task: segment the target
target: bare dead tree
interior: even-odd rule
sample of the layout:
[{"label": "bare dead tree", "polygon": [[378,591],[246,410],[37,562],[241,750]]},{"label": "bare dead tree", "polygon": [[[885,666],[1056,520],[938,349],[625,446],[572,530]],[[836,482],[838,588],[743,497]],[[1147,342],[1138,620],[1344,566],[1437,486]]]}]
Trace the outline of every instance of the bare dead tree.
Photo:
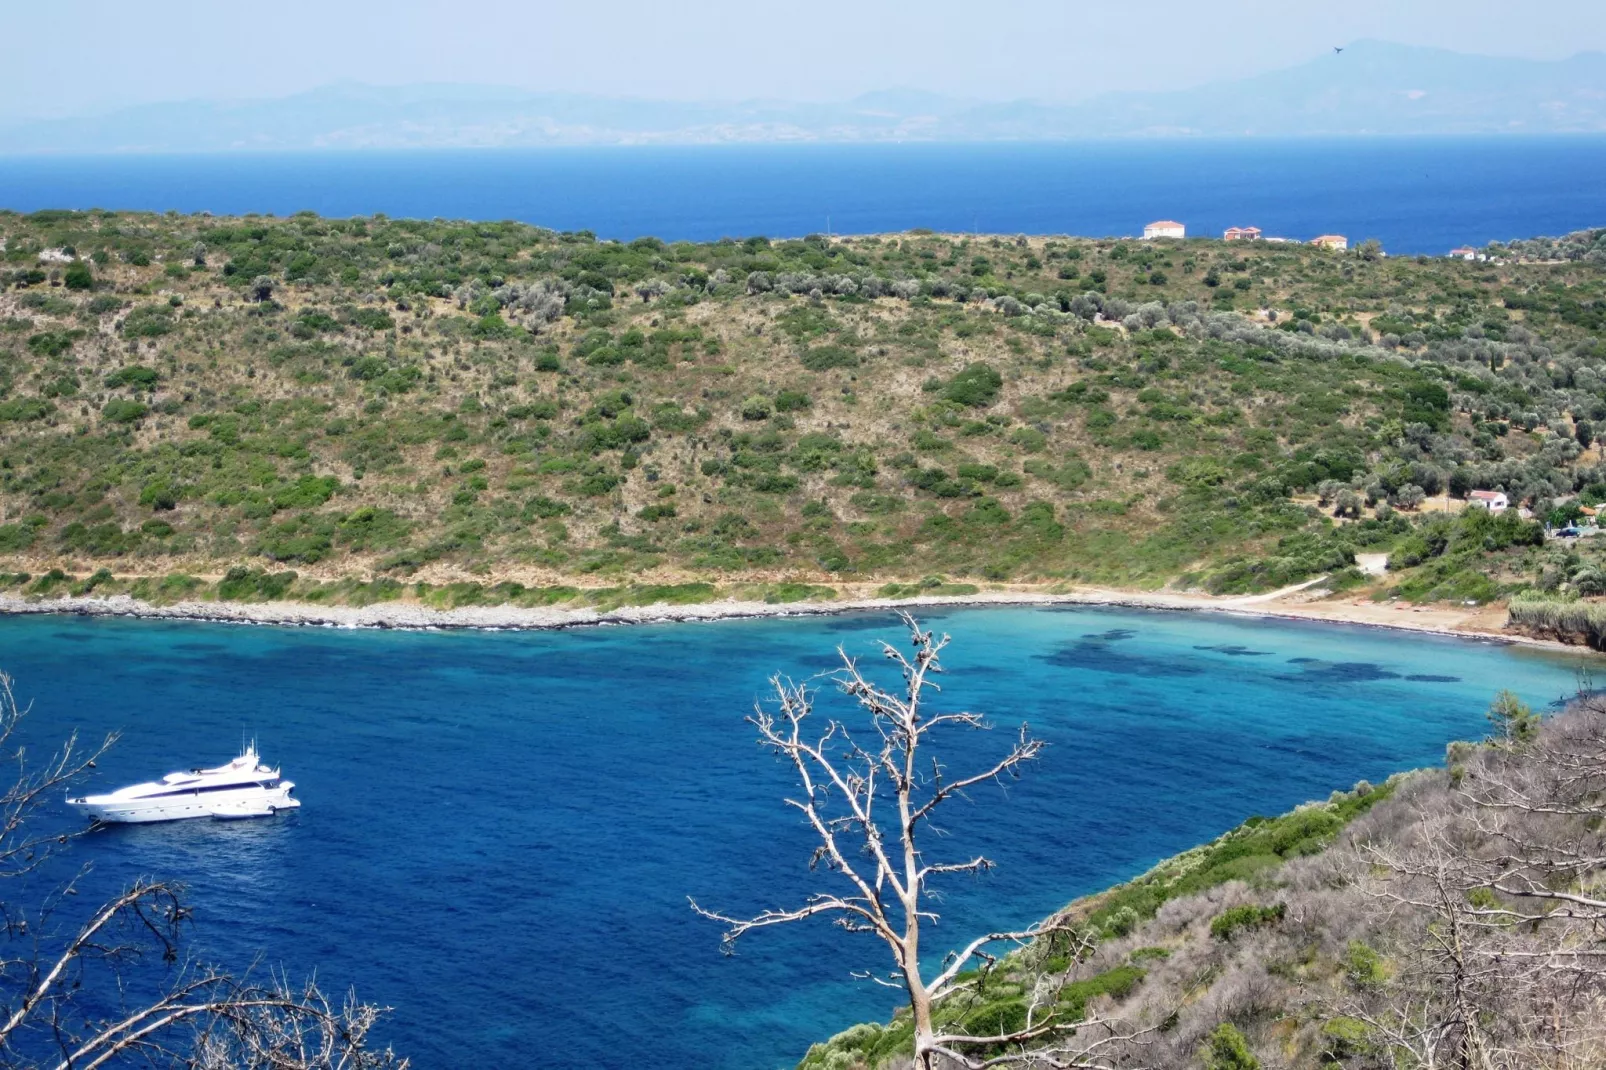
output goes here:
[{"label": "bare dead tree", "polygon": [[[177,885],[143,878],[73,922],[82,870],[34,906],[20,904],[0,890],[0,1066],[17,1070],[86,1070],[135,1062],[203,1070],[406,1070],[408,1060],[370,1044],[370,1032],[385,1010],[348,996],[336,1005],[311,981],[297,988],[278,976],[262,983],[185,960],[181,941],[191,914]],[[0,672],[0,753],[16,764],[15,780],[0,795],[0,880],[15,880],[33,871],[78,833],[37,833],[34,820],[45,800],[94,764],[113,740],[84,751],[74,737],[42,763],[31,764],[15,736],[27,709],[16,704],[11,678]]]},{"label": "bare dead tree", "polygon": [[897,666],[904,684],[896,695],[867,679],[856,660],[840,648],[841,667],[831,676],[840,691],[856,700],[867,722],[858,737],[840,720],[814,720],[815,691],[780,676],[773,677],[774,705],[757,704],[748,721],[757,729],[760,743],[793,766],[800,791],[785,804],[800,813],[818,840],[810,865],[835,875],[842,890],[811,895],[798,907],[766,910],[746,919],[690,904],[699,915],[724,924],[726,951],[750,931],[821,916],[850,932],[875,934],[892,954],[892,972],[864,976],[906,993],[914,1022],[914,1061],[920,1070],[953,1065],[973,1070],[996,1066],[1087,1067],[1104,1065],[1102,1056],[1137,1035],[1105,1020],[1066,1022],[1048,1000],[1036,1001],[1025,1027],[988,1036],[938,1031],[933,1006],[973,983],[960,975],[974,962],[985,971],[998,961],[1002,947],[1018,947],[1062,933],[1083,941],[1067,917],[1056,916],[1022,930],[987,932],[946,955],[932,976],[921,963],[923,923],[939,920],[929,903],[935,878],[986,872],[994,864],[984,855],[938,861],[925,849],[923,833],[941,834],[934,822],[941,805],[976,788],[1015,779],[1045,746],[1023,725],[1005,754],[977,772],[956,775],[931,751],[933,734],[945,729],[980,731],[990,727],[979,713],[928,710],[926,693],[941,690],[932,678],[941,673],[940,655],[950,639],[922,629],[912,615],[900,614],[909,631],[911,654],[884,643],[883,654]]},{"label": "bare dead tree", "polygon": [[16,741],[17,727],[29,709],[17,705],[11,677],[0,671],[0,758],[15,765],[15,777],[0,795],[0,877],[18,877],[41,864],[53,849],[65,842],[59,833],[34,833],[26,826],[27,818],[44,799],[94,765],[115,740],[115,735],[109,736],[96,747],[87,751],[79,746],[75,732],[64,745],[42,763],[30,765],[25,751]]},{"label": "bare dead tree", "polygon": [[1390,1013],[1368,1016],[1386,1025],[1385,1034],[1409,1047],[1423,1066],[1449,1065],[1465,1070],[1493,1070],[1483,1016],[1499,986],[1500,972],[1475,942],[1476,930],[1487,925],[1465,901],[1464,850],[1453,839],[1445,819],[1425,819],[1419,842],[1405,847],[1368,845],[1362,848],[1362,856],[1388,874],[1374,893],[1418,921],[1417,940],[1402,975],[1387,994]]},{"label": "bare dead tree", "polygon": [[1407,944],[1400,973],[1370,1005],[1348,1013],[1370,1024],[1378,1036],[1414,1054],[1413,1066],[1501,1070],[1542,1066],[1558,1069],[1606,1066],[1606,742],[1606,704],[1587,698],[1559,718],[1519,738],[1506,734],[1466,758],[1437,813],[1420,815],[1408,841],[1363,846],[1361,859],[1382,874],[1373,893],[1414,919],[1415,938]]}]

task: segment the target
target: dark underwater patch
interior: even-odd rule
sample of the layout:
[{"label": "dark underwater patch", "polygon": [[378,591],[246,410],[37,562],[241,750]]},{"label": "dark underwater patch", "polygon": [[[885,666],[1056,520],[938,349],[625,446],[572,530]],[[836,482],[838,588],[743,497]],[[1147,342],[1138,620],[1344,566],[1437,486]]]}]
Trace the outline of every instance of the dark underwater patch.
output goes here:
[{"label": "dark underwater patch", "polygon": [[1222,644],[1220,645],[1197,645],[1192,648],[1196,650],[1214,652],[1234,657],[1252,657],[1269,656],[1270,652],[1254,650],[1240,645]]},{"label": "dark underwater patch", "polygon": [[1101,633],[1085,633],[1081,639],[1102,642],[1113,642],[1132,638],[1137,634],[1135,630],[1122,628],[1114,628]]},{"label": "dark underwater patch", "polygon": [[179,642],[171,645],[173,650],[186,653],[217,653],[225,651],[226,647],[222,644],[203,642]]},{"label": "dark underwater patch", "polygon": [[1460,678],[1455,676],[1427,674],[1410,674],[1405,677],[1406,680],[1414,682],[1439,683],[1456,683],[1460,682]]},{"label": "dark underwater patch", "polygon": [[1311,664],[1316,663],[1318,659],[1307,657],[1297,657],[1288,659],[1287,664]]},{"label": "dark underwater patch", "polygon": [[1144,677],[1175,677],[1201,675],[1207,671],[1203,666],[1184,660],[1172,658],[1159,658],[1125,652],[1114,648],[1100,636],[1065,645],[1051,654],[1037,655],[1038,659],[1056,667]]},{"label": "dark underwater patch", "polygon": [[1386,680],[1401,679],[1401,674],[1390,671],[1375,663],[1359,662],[1341,662],[1337,663],[1315,663],[1302,666],[1303,671],[1298,675],[1287,674],[1274,677],[1281,681],[1304,684],[1337,684],[1374,682]]},{"label": "dark underwater patch", "polygon": [[94,636],[82,632],[64,631],[52,632],[51,639],[76,642],[87,642],[92,640]]}]

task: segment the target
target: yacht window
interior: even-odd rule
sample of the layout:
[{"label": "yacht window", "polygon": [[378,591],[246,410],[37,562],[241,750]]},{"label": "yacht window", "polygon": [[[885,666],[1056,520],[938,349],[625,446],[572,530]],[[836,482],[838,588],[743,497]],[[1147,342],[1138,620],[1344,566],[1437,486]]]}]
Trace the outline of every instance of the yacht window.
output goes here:
[{"label": "yacht window", "polygon": [[270,789],[279,787],[279,780],[273,779],[255,782],[241,782],[200,787],[184,787],[147,795],[141,798],[158,798],[224,791],[240,790],[251,788],[263,788]]}]

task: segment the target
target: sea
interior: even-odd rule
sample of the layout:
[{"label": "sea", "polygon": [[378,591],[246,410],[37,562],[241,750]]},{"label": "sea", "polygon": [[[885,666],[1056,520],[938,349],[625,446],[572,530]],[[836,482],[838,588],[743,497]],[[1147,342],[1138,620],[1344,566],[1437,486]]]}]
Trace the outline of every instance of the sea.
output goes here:
[{"label": "sea", "polygon": [[[64,927],[141,874],[183,881],[194,910],[187,952],[199,960],[305,977],[393,1008],[379,1031],[420,1068],[652,1066],[661,1070],[772,1070],[793,1065],[814,1041],[894,1009],[897,995],[851,975],[891,965],[883,946],[818,922],[753,932],[724,956],[719,925],[695,916],[687,900],[737,915],[799,904],[830,877],[809,871],[810,835],[783,800],[796,789],[788,768],[758,745],[747,718],[776,673],[819,686],[816,719],[857,716],[825,678],[843,651],[894,686],[878,644],[907,640],[888,612],[830,616],[515,632],[371,631],[41,616],[0,618],[0,664],[30,707],[20,740],[35,759],[74,733],[85,743],[120,734],[86,786],[102,790],[233,757],[249,738],[296,783],[303,808],[270,819],[105,828],[72,841],[26,886],[7,881],[10,904],[88,867],[53,923]],[[925,944],[934,956],[983,930],[1022,926],[1240,823],[1403,770],[1442,762],[1447,742],[1483,736],[1487,704],[1502,687],[1545,709],[1587,684],[1580,656],[1512,645],[1353,626],[1126,609],[978,607],[927,609],[923,622],[953,636],[934,709],[983,711],[996,728],[949,739],[944,757],[951,772],[974,769],[1001,754],[1022,722],[1049,744],[1024,778],[953,803],[929,859],[988,854],[993,872],[948,880]],[[62,801],[48,800],[43,827],[77,827]]]},{"label": "sea", "polygon": [[684,240],[898,232],[917,227],[954,232],[1127,236],[1156,219],[1177,219],[1195,236],[1218,236],[1229,226],[1258,226],[1267,235],[1306,240],[1326,232],[1379,240],[1391,255],[1443,255],[1453,248],[1606,225],[1606,137],[1489,137],[1104,141],[1061,143],[711,146],[321,153],[0,157],[0,209],[98,208],[188,212],[353,215],[522,221],[561,230],[589,230],[603,238]]}]

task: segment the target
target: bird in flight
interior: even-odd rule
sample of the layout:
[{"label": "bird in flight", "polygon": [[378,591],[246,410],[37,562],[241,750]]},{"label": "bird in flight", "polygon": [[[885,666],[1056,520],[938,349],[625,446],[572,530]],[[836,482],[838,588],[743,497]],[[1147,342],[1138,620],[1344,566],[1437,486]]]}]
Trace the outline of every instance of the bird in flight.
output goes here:
[{"label": "bird in flight", "polygon": [[1334,46],[1334,50],[1335,54],[1341,54],[1344,49],[1343,47]]}]

